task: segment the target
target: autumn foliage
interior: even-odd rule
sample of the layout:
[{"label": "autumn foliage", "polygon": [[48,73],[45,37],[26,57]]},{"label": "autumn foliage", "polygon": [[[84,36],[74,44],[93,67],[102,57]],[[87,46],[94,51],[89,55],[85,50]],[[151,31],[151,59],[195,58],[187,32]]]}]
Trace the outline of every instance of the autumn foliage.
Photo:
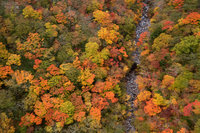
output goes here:
[{"label": "autumn foliage", "polygon": [[184,19],[182,21],[183,24],[193,24],[198,25],[199,23],[200,18],[200,14],[197,12],[193,12],[191,13]]},{"label": "autumn foliage", "polygon": [[163,27],[162,30],[166,30],[171,31],[173,28],[174,22],[172,21],[166,21],[163,23]]},{"label": "autumn foliage", "polygon": [[169,2],[169,6],[170,5],[174,6],[174,8],[178,9],[182,7],[184,3],[184,0],[172,0]]},{"label": "autumn foliage", "polygon": [[200,114],[200,102],[197,100],[193,102],[188,104],[189,105],[185,106],[183,110],[184,116],[191,116],[191,112],[192,112],[196,114]]},{"label": "autumn foliage", "polygon": [[37,19],[42,19],[42,12],[38,10],[38,11],[33,9],[33,7],[29,5],[27,6],[23,9],[23,14],[25,18],[30,18],[28,17],[32,18]]},{"label": "autumn foliage", "polygon": [[[138,132],[148,132],[171,133],[175,132],[180,133],[199,132],[199,97],[198,99],[199,91],[199,75],[195,74],[198,72],[199,66],[197,62],[199,62],[199,55],[197,51],[200,49],[198,33],[199,29],[199,12],[196,6],[197,2],[184,0],[169,0],[162,4],[163,6],[161,9],[158,2],[154,10],[154,15],[151,19],[151,25],[149,29],[151,35],[146,39],[146,43],[141,46],[142,51],[141,56],[140,72],[136,79],[136,83],[138,84],[139,93],[134,103],[137,109],[134,113],[136,117],[135,123],[134,125]],[[178,19],[177,17],[179,13],[180,17]]]},{"label": "autumn foliage", "polygon": [[151,100],[146,102],[146,106],[144,108],[144,112],[151,116],[153,116],[161,112],[161,108],[153,103],[152,100],[151,98]]},{"label": "autumn foliage", "polygon": [[19,42],[17,44],[17,50],[22,51],[20,52],[24,52],[24,56],[29,59],[35,59],[42,56],[42,52],[43,52],[45,48],[42,48],[42,43],[43,43],[42,41],[44,40],[41,39],[39,34],[37,33],[29,33],[29,37],[25,40],[27,41],[23,43]]},{"label": "autumn foliage", "polygon": [[[172,0],[160,1],[152,0],[146,3],[142,0],[22,0],[0,0],[0,7],[0,110],[0,133],[47,133],[73,132],[116,133],[122,133],[127,132],[126,120],[133,116],[133,122],[135,130],[140,133],[158,132],[159,133],[170,133],[175,132],[179,133],[200,132],[200,120],[199,115],[200,111],[199,100],[200,83],[199,76],[200,71],[199,50],[200,50],[199,25],[200,18],[197,0]],[[131,83],[136,83],[135,87],[137,95],[129,96],[126,90],[126,76],[131,72],[137,73]],[[147,17],[151,17],[151,24],[148,31],[144,32],[139,35],[135,31],[148,22],[139,25],[139,21]],[[136,49],[139,54],[141,51],[140,63],[135,69],[135,62],[131,59]],[[148,14],[142,13],[148,8]]]}]

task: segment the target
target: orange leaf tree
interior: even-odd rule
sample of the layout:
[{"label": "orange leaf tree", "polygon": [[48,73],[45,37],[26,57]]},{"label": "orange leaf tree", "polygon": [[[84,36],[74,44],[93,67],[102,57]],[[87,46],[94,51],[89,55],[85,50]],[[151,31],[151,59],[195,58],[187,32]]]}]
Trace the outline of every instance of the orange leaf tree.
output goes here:
[{"label": "orange leaf tree", "polygon": [[24,51],[24,56],[29,59],[35,59],[39,57],[42,57],[42,54],[44,50],[44,48],[42,48],[43,40],[44,39],[41,39],[39,34],[37,33],[29,33],[29,35],[27,39],[26,38],[26,42],[22,43],[18,42],[17,45],[17,51],[18,49],[21,53],[21,55]]},{"label": "orange leaf tree", "polygon": [[144,108],[144,112],[150,116],[155,116],[157,114],[161,112],[161,108],[153,103],[152,99],[146,102],[146,106]]}]

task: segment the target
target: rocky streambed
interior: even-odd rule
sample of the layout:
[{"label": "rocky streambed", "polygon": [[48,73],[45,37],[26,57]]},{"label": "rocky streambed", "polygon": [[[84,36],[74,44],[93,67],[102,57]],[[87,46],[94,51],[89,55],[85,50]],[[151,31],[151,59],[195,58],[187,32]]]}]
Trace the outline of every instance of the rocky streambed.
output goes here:
[{"label": "rocky streambed", "polygon": [[[135,81],[137,76],[136,69],[137,69],[137,65],[140,64],[140,52],[141,52],[139,48],[137,48],[135,49],[137,50],[132,53],[133,59],[134,64],[133,64],[132,68],[128,74],[127,73],[126,80],[126,91],[128,96],[129,94],[130,98],[128,101],[128,103],[130,106],[128,110],[128,111],[131,115],[127,118],[126,122],[126,126],[127,132],[135,132],[135,129],[133,124],[134,120],[134,116],[133,112],[135,109],[133,101],[134,101],[137,96],[138,92],[138,87]],[[142,33],[149,30],[148,29],[150,25],[150,20],[148,16],[148,12],[150,3],[150,0],[144,0],[144,2],[143,2],[145,6],[144,6],[142,14],[141,19],[136,28],[136,34],[135,43],[135,47],[137,47],[137,45],[136,45],[140,37],[141,33]]]}]

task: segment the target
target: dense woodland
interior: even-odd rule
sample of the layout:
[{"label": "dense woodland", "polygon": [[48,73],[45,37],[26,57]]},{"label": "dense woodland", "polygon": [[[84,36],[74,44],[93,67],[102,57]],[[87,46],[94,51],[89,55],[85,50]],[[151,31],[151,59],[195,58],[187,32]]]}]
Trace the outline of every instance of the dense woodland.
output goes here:
[{"label": "dense woodland", "polygon": [[200,2],[197,0],[155,0],[153,4],[154,5],[151,10],[151,25],[149,29],[149,33],[144,33],[142,40],[143,44],[139,46],[142,48],[140,71],[136,81],[138,84],[138,88],[140,92],[134,102],[138,109],[134,113],[136,117],[135,126],[139,133],[148,132],[177,133],[200,133]]},{"label": "dense woodland", "polygon": [[135,119],[134,127],[138,133],[148,133],[152,132],[165,133],[200,133],[200,14],[200,4],[199,0],[151,0],[149,12],[148,16],[151,20],[151,25],[148,32],[145,32],[140,35],[139,41],[135,46],[136,28],[141,18],[143,8],[145,5],[142,0],[0,0],[0,119],[0,133],[74,133],[126,133],[126,128],[125,121],[130,114],[126,112],[130,108],[128,103],[129,97],[126,93],[126,82],[125,77],[134,63],[132,54],[138,47],[141,52],[140,63],[137,68],[138,75],[136,81],[138,85],[139,93],[134,103],[136,110],[134,111]]}]

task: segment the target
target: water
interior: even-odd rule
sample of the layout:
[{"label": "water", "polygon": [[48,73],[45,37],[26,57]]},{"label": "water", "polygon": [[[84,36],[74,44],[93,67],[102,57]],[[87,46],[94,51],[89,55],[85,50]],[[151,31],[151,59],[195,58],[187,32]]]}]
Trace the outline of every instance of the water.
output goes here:
[{"label": "water", "polygon": [[[134,116],[133,111],[135,110],[133,101],[134,101],[137,96],[138,92],[138,87],[135,81],[135,80],[137,76],[135,69],[136,70],[138,64],[140,64],[140,50],[137,48],[136,51],[133,52],[132,56],[134,57],[133,62],[134,60],[134,63],[131,70],[127,76],[126,79],[127,83],[126,84],[126,91],[129,96],[130,94],[130,99],[128,101],[129,106],[130,104],[130,109],[127,111],[131,113],[131,115],[126,119],[127,132],[135,132],[135,129],[133,124],[134,120]],[[150,0],[144,0],[144,2],[143,3],[147,6],[144,6],[142,14],[141,20],[137,26],[136,31],[135,47],[137,47],[136,43],[137,45],[138,40],[140,37],[141,33],[142,33],[149,30],[148,29],[150,25],[150,19],[148,18],[148,14],[149,4]]]}]

